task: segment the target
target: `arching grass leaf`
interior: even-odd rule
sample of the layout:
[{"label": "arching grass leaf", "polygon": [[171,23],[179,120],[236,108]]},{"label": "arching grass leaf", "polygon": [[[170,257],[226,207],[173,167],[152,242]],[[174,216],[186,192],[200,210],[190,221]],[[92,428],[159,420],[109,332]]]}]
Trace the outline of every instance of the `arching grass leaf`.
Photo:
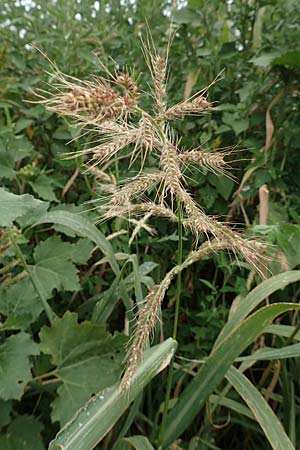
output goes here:
[{"label": "arching grass leaf", "polygon": [[300,309],[299,304],[281,304],[280,303],[267,306],[252,314],[250,317],[236,325],[217,347],[215,347],[195,377],[185,389],[182,393],[170,414],[168,418],[165,436],[163,442],[163,448],[166,449],[179,436],[184,432],[186,428],[190,425],[205,403],[207,398],[211,394],[221,381],[232,363],[263,330],[268,325],[279,315],[290,310],[296,309]]},{"label": "arching grass leaf", "polygon": [[270,443],[273,450],[295,450],[290,440],[284,430],[280,422],[273,411],[264,398],[257,389],[240,371],[233,367],[231,367],[226,374],[227,379],[232,385],[244,400],[260,425]]},{"label": "arching grass leaf", "polygon": [[54,440],[50,443],[49,450],[88,450],[92,450],[95,446],[109,431],[131,403],[151,380],[156,375],[168,365],[176,350],[177,344],[173,339],[169,338],[161,344],[155,346],[144,352],[142,361],[132,379],[131,384],[127,391],[123,392],[120,388],[120,383],[99,393],[84,406],[73,418],[58,434]]}]

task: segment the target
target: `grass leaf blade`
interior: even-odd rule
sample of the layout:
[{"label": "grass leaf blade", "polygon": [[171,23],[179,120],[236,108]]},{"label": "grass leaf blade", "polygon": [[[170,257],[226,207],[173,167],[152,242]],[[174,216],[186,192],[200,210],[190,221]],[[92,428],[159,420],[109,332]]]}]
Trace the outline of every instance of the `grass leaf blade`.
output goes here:
[{"label": "grass leaf blade", "polygon": [[119,383],[99,393],[94,397],[82,408],[78,412],[57,435],[55,439],[50,443],[49,450],[61,449],[68,450],[92,450],[99,441],[106,435],[130,404],[138,395],[141,391],[151,380],[156,375],[168,365],[177,347],[177,342],[170,338],[160,344],[153,347],[145,352],[142,362],[132,379],[131,384],[127,391],[121,391]]},{"label": "grass leaf blade", "polygon": [[136,450],[154,450],[154,448],[151,444],[146,436],[138,435],[137,436],[129,437],[124,438],[123,441],[130,443],[131,446]]},{"label": "grass leaf blade", "polygon": [[179,436],[184,432],[186,428],[190,425],[205,403],[208,397],[220,383],[232,363],[263,331],[278,315],[293,309],[300,309],[299,304],[285,303],[280,303],[267,306],[254,313],[248,318],[234,328],[226,337],[218,347],[214,349],[195,377],[183,392],[168,418],[167,427],[163,442],[163,448],[166,449]]},{"label": "grass leaf blade", "polygon": [[226,378],[244,400],[256,418],[256,419],[262,428],[269,442],[274,450],[295,450],[295,449],[287,435],[281,423],[278,419],[269,405],[260,393],[247,378],[247,377],[234,367],[231,367],[226,374]]},{"label": "grass leaf blade", "polygon": [[285,287],[291,283],[300,280],[300,270],[294,270],[281,273],[264,281],[255,288],[244,298],[240,301],[236,310],[223,328],[215,343],[216,348],[221,342],[232,330],[238,322],[242,320],[255,309],[257,305],[263,301],[267,297],[274,293],[276,291]]}]

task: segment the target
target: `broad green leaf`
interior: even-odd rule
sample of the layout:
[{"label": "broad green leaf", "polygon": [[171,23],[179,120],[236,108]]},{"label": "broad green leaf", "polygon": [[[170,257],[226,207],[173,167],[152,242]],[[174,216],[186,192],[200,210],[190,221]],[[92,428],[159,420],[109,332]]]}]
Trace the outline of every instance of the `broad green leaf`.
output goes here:
[{"label": "broad green leaf", "polygon": [[43,326],[39,334],[41,351],[47,354],[50,354],[52,363],[57,366],[61,364],[76,350],[83,344],[90,342],[99,341],[103,340],[107,336],[105,328],[86,321],[79,324],[77,314],[67,311],[62,318],[55,318],[52,326]]},{"label": "broad green leaf", "polygon": [[115,274],[119,274],[119,267],[117,262],[112,248],[110,244],[106,239],[104,235],[99,231],[95,225],[86,218],[81,215],[72,213],[65,211],[56,211],[47,213],[39,219],[36,223],[36,225],[49,222],[51,223],[63,225],[70,228],[74,231],[80,236],[87,238],[93,241],[99,248],[108,258],[110,264]]},{"label": "broad green leaf", "polygon": [[234,41],[235,38],[234,37],[232,27],[232,22],[229,20],[225,20],[223,26],[220,38],[220,43],[223,44],[229,43],[233,41]]},{"label": "broad green leaf", "polygon": [[300,51],[288,51],[275,58],[272,62],[272,65],[276,65],[289,66],[293,68],[300,68]]},{"label": "broad green leaf", "polygon": [[276,291],[284,288],[291,283],[300,280],[300,271],[288,271],[277,275],[264,281],[255,288],[244,298],[240,299],[236,309],[230,317],[220,333],[215,343],[216,348],[221,342],[233,329],[233,328],[261,303],[264,299],[272,294]]},{"label": "broad green leaf", "polygon": [[246,119],[239,118],[240,115],[236,112],[232,113],[226,112],[224,112],[222,118],[223,122],[231,127],[234,131],[236,135],[238,135],[249,127],[249,121],[250,120]]},{"label": "broad green leaf", "polygon": [[262,428],[273,450],[295,450],[295,449],[283,428],[282,425],[273,411],[264,398],[257,389],[240,371],[233,367],[231,367],[226,374],[227,379],[232,385],[244,400]]},{"label": "broad green leaf", "polygon": [[13,132],[12,128],[2,128],[0,136],[0,178],[13,179],[16,175],[15,169],[16,163],[32,153],[33,147],[29,140],[24,136],[15,136]]},{"label": "broad green leaf", "polygon": [[5,400],[14,399],[18,400],[22,397],[25,387],[32,377],[31,372],[32,363],[30,361],[30,355],[39,355],[39,348],[38,344],[34,343],[29,335],[23,332],[9,337],[0,347],[0,398]]},{"label": "broad green leaf", "polygon": [[62,126],[58,128],[57,128],[53,135],[54,140],[55,139],[64,140],[69,140],[71,139],[71,135],[69,130],[67,126]]},{"label": "broad green leaf", "polygon": [[25,118],[20,118],[15,124],[15,130],[14,128],[15,133],[18,133],[26,128],[32,124],[33,124],[33,120]]},{"label": "broad green leaf", "polygon": [[7,191],[0,187],[0,226],[5,227],[13,227],[13,221],[29,212],[33,212],[36,208],[40,206],[42,202],[36,199],[31,195],[27,194],[21,195],[16,195],[11,193]]},{"label": "broad green leaf", "polygon": [[234,187],[234,182],[229,178],[225,177],[221,178],[213,174],[209,174],[207,178],[212,185],[215,186],[217,192],[226,200],[228,200],[231,194]]},{"label": "broad green leaf", "polygon": [[8,330],[19,329],[26,330],[30,324],[35,321],[43,310],[43,306],[29,278],[26,278],[8,287],[1,288],[0,293],[0,313],[7,319],[1,324],[0,328]]},{"label": "broad green leaf", "polygon": [[31,270],[35,275],[39,281],[39,284],[45,298],[51,298],[53,289],[61,290],[75,291],[80,289],[80,285],[76,267],[72,262],[71,259],[74,248],[72,244],[63,241],[57,236],[53,236],[42,242],[35,248],[34,255],[35,265],[31,266]]},{"label": "broad green leaf", "polygon": [[288,261],[289,268],[294,268],[300,264],[300,226],[295,224],[287,223],[281,223],[277,230],[276,236],[277,242],[280,247],[284,253]]},{"label": "broad green leaf", "polygon": [[8,427],[8,429],[5,435],[0,435],[0,446],[1,450],[45,450],[42,439],[41,434],[43,427],[39,421],[33,416],[24,415],[22,416],[18,416]]},{"label": "broad green leaf", "polygon": [[14,178],[16,174],[15,169],[15,161],[13,155],[5,145],[3,145],[3,138],[2,140],[0,136],[0,178],[12,179]]},{"label": "broad green leaf", "polygon": [[257,88],[257,84],[253,81],[249,81],[242,84],[244,85],[239,89],[237,91],[239,95],[241,104],[242,103],[246,103],[245,102],[252,99],[254,93]]},{"label": "broad green leaf", "polygon": [[49,450],[88,450],[92,450],[99,441],[107,434],[131,403],[151,380],[168,365],[176,350],[177,344],[173,339],[169,338],[161,344],[155,346],[150,349],[145,351],[143,356],[142,361],[132,379],[130,386],[126,392],[122,391],[119,383],[99,393],[86,404],[58,434],[54,440],[50,443]]},{"label": "broad green leaf", "polygon": [[222,380],[233,361],[263,332],[264,328],[270,324],[278,315],[293,309],[300,309],[299,305],[290,303],[284,304],[279,303],[263,307],[241,323],[239,323],[231,330],[217,347],[215,347],[195,377],[182,393],[178,401],[168,417],[166,431],[163,442],[163,449],[167,448],[190,425],[205,403],[206,400]]},{"label": "broad green leaf", "polygon": [[88,239],[79,239],[76,244],[73,244],[73,250],[71,258],[72,261],[77,264],[84,264],[87,262],[91,255],[94,248],[94,246],[92,242]]},{"label": "broad green leaf", "polygon": [[33,190],[38,196],[39,197],[44,200],[57,202],[58,201],[56,196],[54,190],[57,184],[54,179],[49,176],[45,174],[41,173],[34,181],[30,181],[29,183]]},{"label": "broad green leaf", "polygon": [[249,120],[247,119],[237,119],[236,121],[235,119],[231,125],[236,135],[237,136],[241,134],[241,133],[249,128]]},{"label": "broad green leaf", "polygon": [[300,51],[290,51],[286,52],[274,51],[267,53],[262,53],[259,57],[254,57],[249,61],[258,66],[264,67],[264,68],[270,65],[274,66],[278,65],[283,66],[288,66],[294,68],[300,68]]},{"label": "broad green leaf", "polygon": [[179,25],[183,24],[187,24],[193,26],[198,26],[202,22],[200,17],[194,9],[193,9],[184,8],[179,10],[175,10],[173,14],[173,19],[175,23]]},{"label": "broad green leaf", "polygon": [[47,210],[49,207],[49,202],[41,201],[40,205],[32,211],[29,212],[16,219],[16,221],[19,225],[22,228],[27,227],[32,225],[42,216],[46,214]]},{"label": "broad green leaf", "polygon": [[136,450],[154,450],[154,448],[149,441],[147,437],[138,435],[136,436],[129,437],[123,438],[124,443],[125,442],[128,442],[131,446],[133,448]]},{"label": "broad green leaf", "polygon": [[53,421],[58,420],[62,425],[93,395],[100,390],[112,385],[118,380],[122,369],[122,362],[125,356],[124,347],[127,338],[120,334],[112,336],[105,331],[104,327],[98,326],[90,322],[77,323],[77,314],[68,312],[61,318],[55,319],[52,327],[43,327],[40,333],[41,349],[45,353],[51,355],[52,363],[56,366],[55,374],[62,382],[57,391],[58,396],[52,403],[52,412],[51,416]]},{"label": "broad green leaf", "polygon": [[250,61],[252,63],[257,66],[265,68],[272,64],[272,63],[276,58],[280,56],[280,52],[278,51],[272,51],[274,52],[263,53],[260,55],[256,57],[251,58]]}]

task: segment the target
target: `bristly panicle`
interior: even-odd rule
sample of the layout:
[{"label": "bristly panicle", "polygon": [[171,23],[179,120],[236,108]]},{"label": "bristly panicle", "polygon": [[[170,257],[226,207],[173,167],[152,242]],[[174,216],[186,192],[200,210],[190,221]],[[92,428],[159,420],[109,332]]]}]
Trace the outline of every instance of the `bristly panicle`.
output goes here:
[{"label": "bristly panicle", "polygon": [[127,82],[125,92],[123,95],[114,87],[112,87],[104,78],[97,78],[93,81],[84,81],[63,75],[59,71],[56,75],[57,83],[53,84],[54,91],[51,93],[40,90],[36,91],[36,95],[41,98],[40,102],[45,104],[47,109],[72,118],[78,123],[83,125],[90,124],[99,124],[109,121],[115,121],[126,118],[133,110],[139,99],[138,87],[134,84],[133,80],[129,83],[130,77],[126,78],[125,73],[123,76],[124,83]]},{"label": "bristly panicle", "polygon": [[137,216],[144,215],[151,212],[151,216],[155,216],[168,219],[169,220],[176,223],[178,219],[176,214],[168,207],[158,205],[154,202],[148,201],[144,201],[143,203],[139,203],[135,204],[129,203],[126,205],[117,205],[112,208],[104,208],[106,211],[103,216],[105,220],[117,217],[126,219],[125,218],[132,215]]},{"label": "bristly panicle", "polygon": [[[53,93],[39,91],[38,96],[48,109],[73,118],[76,125],[80,125],[86,133],[90,133],[92,140],[86,149],[70,156],[85,155],[89,158],[87,165],[93,173],[98,165],[105,162],[108,167],[110,158],[129,158],[128,166],[135,175],[121,183],[118,179],[116,184],[108,182],[103,188],[108,193],[105,204],[101,206],[103,220],[129,216],[129,221],[133,222],[132,215],[142,216],[136,228],[135,233],[145,226],[146,221],[155,216],[167,219],[174,223],[179,220],[175,213],[177,205],[184,228],[193,234],[198,245],[200,236],[206,238],[206,242],[180,265],[172,269],[165,277],[162,282],[147,295],[139,314],[128,357],[128,364],[122,383],[122,389],[128,389],[132,377],[141,359],[143,350],[158,319],[158,312],[166,291],[175,275],[185,267],[211,252],[225,249],[243,257],[253,269],[262,275],[265,274],[260,265],[266,247],[254,239],[247,239],[213,217],[207,215],[202,207],[196,203],[186,187],[185,170],[188,165],[204,167],[218,175],[226,174],[228,167],[224,159],[231,151],[227,149],[211,152],[196,148],[187,152],[180,148],[180,141],[170,129],[167,120],[182,119],[187,115],[201,115],[214,110],[213,104],[207,99],[208,88],[202,89],[191,97],[173,106],[167,107],[167,64],[170,41],[165,52],[158,53],[153,44],[151,35],[142,47],[152,80],[151,93],[153,100],[153,113],[144,110],[141,105],[143,100],[135,78],[126,72],[112,75],[110,71],[104,69],[110,80],[95,78],[93,82],[79,80],[64,75],[55,69],[57,82],[53,87]],[[146,159],[149,164],[149,170],[145,171]]]},{"label": "bristly panicle", "polygon": [[109,134],[104,134],[104,138],[100,139],[100,143],[93,146],[88,147],[84,150],[80,152],[73,154],[73,158],[81,154],[91,154],[91,160],[89,165],[93,166],[97,165],[102,164],[110,159],[119,152],[123,149],[131,144],[136,144],[139,137],[139,130],[134,128],[133,129],[123,126],[116,129],[114,133],[112,132]]},{"label": "bristly panicle", "polygon": [[129,182],[125,182],[121,188],[117,189],[115,193],[112,195],[107,204],[107,208],[113,208],[118,205],[120,206],[124,206],[130,203],[134,199],[141,197],[148,188],[153,186],[163,180],[166,175],[162,172],[156,172],[154,173],[149,173],[143,174],[139,176],[135,179]]},{"label": "bristly panicle", "polygon": [[201,245],[199,249],[191,252],[181,265],[173,267],[166,275],[159,285],[155,286],[148,294],[144,300],[144,304],[140,310],[137,318],[136,327],[129,345],[129,350],[127,356],[127,362],[124,374],[121,383],[121,388],[124,392],[129,388],[131,380],[141,360],[143,351],[149,338],[155,327],[158,320],[159,311],[166,292],[175,276],[180,272],[201,259],[212,253],[230,248],[229,242],[213,240]]},{"label": "bristly panicle", "polygon": [[140,126],[141,132],[140,134],[141,146],[144,146],[146,153],[151,152],[154,146],[155,135],[156,135],[154,126],[153,125],[150,115],[144,113],[140,121]]},{"label": "bristly panicle", "polygon": [[132,152],[130,160],[130,167],[134,163],[137,158],[140,157],[141,165],[141,169],[143,169],[146,159],[149,153],[151,153],[155,146],[155,143],[157,143],[156,134],[155,128],[152,122],[150,114],[143,113],[141,118],[139,122],[139,126],[136,135],[136,144]]},{"label": "bristly panicle", "polygon": [[144,305],[139,312],[136,324],[136,328],[133,335],[132,340],[127,357],[127,366],[121,384],[121,389],[124,390],[128,389],[132,378],[142,357],[142,353],[145,347],[146,343],[158,320],[158,311],[166,291],[171,283],[172,277],[168,277],[165,281],[164,285],[158,285],[153,288],[151,292],[149,292],[144,301]]},{"label": "bristly panicle", "polygon": [[161,198],[161,204],[163,204],[165,196],[169,192],[171,196],[171,202],[173,208],[173,200],[177,195],[181,187],[181,180],[183,176],[180,166],[180,162],[177,150],[175,146],[171,142],[166,142],[166,144],[162,147],[161,152],[160,165],[165,174]]},{"label": "bristly panicle", "polygon": [[209,111],[213,109],[212,104],[206,99],[206,95],[203,95],[201,90],[200,92],[194,95],[193,97],[175,105],[168,109],[165,113],[165,117],[167,120],[180,119],[184,118],[184,116],[189,115],[197,115],[202,114]]},{"label": "bristly panicle", "polygon": [[178,155],[181,162],[186,165],[192,165],[200,168],[204,168],[216,174],[220,174],[228,176],[232,179],[232,175],[228,171],[230,167],[228,163],[223,158],[231,154],[231,150],[219,151],[211,152],[199,149],[195,149],[184,152]]},{"label": "bristly panicle", "polygon": [[152,59],[153,71],[154,90],[155,94],[154,98],[155,98],[157,110],[163,112],[166,107],[166,98],[167,94],[166,89],[166,72],[167,62],[166,58],[158,54]]},{"label": "bristly panicle", "polygon": [[159,53],[155,47],[154,42],[153,44],[152,35],[148,34],[146,42],[143,42],[143,47],[142,47],[144,55],[149,71],[151,75],[153,86],[152,90],[152,94],[154,101],[155,111],[155,115],[156,119],[160,122],[163,120],[163,116],[167,106],[167,70],[168,58],[171,42],[173,38],[173,35],[171,35],[167,46],[163,52]]}]

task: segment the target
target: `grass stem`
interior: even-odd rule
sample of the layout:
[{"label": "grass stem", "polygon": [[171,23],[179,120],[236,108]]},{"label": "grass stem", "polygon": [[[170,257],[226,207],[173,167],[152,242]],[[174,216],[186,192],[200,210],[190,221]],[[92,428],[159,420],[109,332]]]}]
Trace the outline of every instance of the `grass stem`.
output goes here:
[{"label": "grass stem", "polygon": [[[171,391],[173,382],[174,368],[174,357],[173,357],[168,368],[168,372],[166,390],[162,420],[160,428],[159,436],[158,441],[158,448],[161,449],[161,445],[164,439],[165,432],[168,413],[169,404],[171,395]],[[178,326],[179,318],[180,302],[181,294],[181,271],[179,271],[177,277],[177,281],[175,303],[175,311],[172,336],[176,341],[177,335]],[[177,263],[180,268],[182,261],[183,246],[182,233],[182,210],[180,200],[177,203],[178,227],[178,246]]]}]

